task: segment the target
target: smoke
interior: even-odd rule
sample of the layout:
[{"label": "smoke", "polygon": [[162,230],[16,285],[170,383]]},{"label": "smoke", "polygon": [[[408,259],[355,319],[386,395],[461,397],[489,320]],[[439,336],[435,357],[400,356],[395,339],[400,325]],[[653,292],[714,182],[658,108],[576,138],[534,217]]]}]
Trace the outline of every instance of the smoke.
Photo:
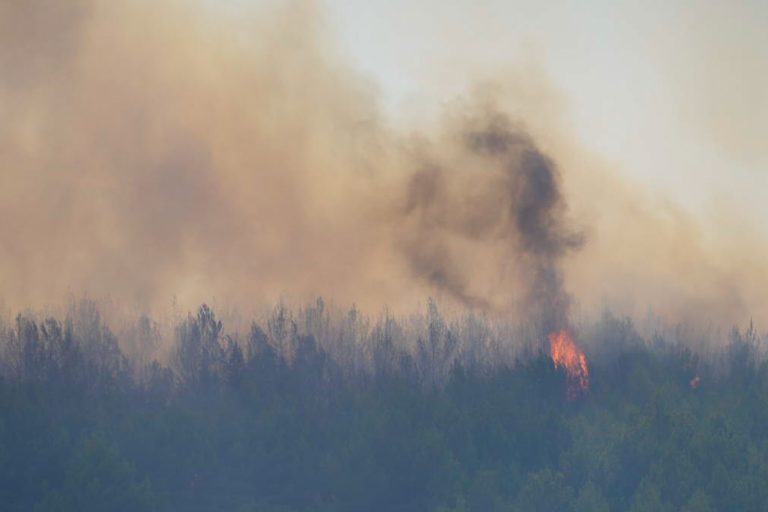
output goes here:
[{"label": "smoke", "polygon": [[366,160],[376,153],[377,125],[374,102],[363,83],[344,68],[333,63],[311,6],[293,5],[269,12],[256,12],[239,22],[213,15],[193,2],[81,2],[65,9],[59,1],[3,2],[1,105],[3,109],[0,228],[3,238],[0,280],[4,296],[18,304],[36,304],[83,292],[143,304],[170,302],[172,295],[189,304],[213,295],[239,302],[264,300],[280,294],[319,293],[337,283],[343,295],[344,272],[357,273],[375,244],[359,217],[371,179]]},{"label": "smoke", "polygon": [[[578,148],[559,125],[556,96],[544,90],[542,76],[530,71],[498,80],[512,86],[477,90],[448,108],[438,129],[395,128],[381,113],[374,86],[343,62],[317,6],[309,1],[251,8],[231,16],[196,2],[128,0],[114,2],[33,0],[0,2],[0,295],[11,308],[42,307],[82,293],[147,311],[176,301],[184,309],[212,300],[249,310],[282,297],[303,300],[319,295],[371,310],[387,305],[406,310],[427,296],[490,313],[533,319],[545,328],[567,325],[572,304],[599,310],[607,298],[632,296],[638,305],[660,304],[674,315],[693,299],[740,322],[767,277],[745,264],[734,273],[731,255],[703,244],[685,215],[669,216]],[[753,263],[765,252],[754,250]]]},{"label": "smoke", "polygon": [[[584,237],[569,227],[566,218],[566,204],[561,192],[560,175],[553,161],[537,148],[534,142],[521,126],[517,126],[492,103],[480,102],[457,115],[453,145],[465,154],[445,162],[435,161],[414,174],[410,179],[404,213],[412,232],[405,239],[404,249],[414,273],[467,305],[486,309],[492,306],[485,296],[469,289],[476,271],[451,248],[455,239],[483,246],[497,245],[515,267],[524,289],[523,306],[527,315],[539,319],[545,332],[567,325],[570,298],[564,289],[561,262],[568,252],[579,247]],[[461,169],[451,165],[458,160]]]}]

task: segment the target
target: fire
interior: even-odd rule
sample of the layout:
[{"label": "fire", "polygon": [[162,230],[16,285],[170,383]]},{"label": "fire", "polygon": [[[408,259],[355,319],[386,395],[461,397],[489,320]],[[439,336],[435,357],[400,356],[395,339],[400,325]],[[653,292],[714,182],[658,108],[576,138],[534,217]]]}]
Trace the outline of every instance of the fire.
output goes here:
[{"label": "fire", "polygon": [[549,339],[552,359],[556,367],[565,369],[568,377],[568,398],[575,398],[589,389],[589,370],[585,354],[577,347],[568,331],[564,329],[559,331],[549,334]]}]

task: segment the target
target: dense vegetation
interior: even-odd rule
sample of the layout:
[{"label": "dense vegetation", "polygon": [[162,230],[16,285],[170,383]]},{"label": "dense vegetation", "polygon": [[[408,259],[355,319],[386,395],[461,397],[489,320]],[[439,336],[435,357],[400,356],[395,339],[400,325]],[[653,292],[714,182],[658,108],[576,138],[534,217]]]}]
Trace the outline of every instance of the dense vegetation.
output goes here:
[{"label": "dense vegetation", "polygon": [[93,304],[81,303],[63,322],[20,316],[0,327],[2,358],[0,386],[0,509],[7,511],[353,511],[670,511],[765,511],[768,493],[768,372],[754,328],[732,332],[721,348],[702,358],[675,340],[640,338],[629,321],[606,316],[596,328],[580,333],[591,363],[591,390],[573,401],[566,396],[566,376],[552,364],[545,347],[523,342],[475,317],[448,323],[431,303],[421,322],[397,321],[387,315],[372,325],[354,310],[335,321],[320,302],[294,315],[283,306],[245,335],[229,334],[206,306],[177,325],[169,355],[160,358],[159,327],[146,317],[118,337],[105,326]]}]

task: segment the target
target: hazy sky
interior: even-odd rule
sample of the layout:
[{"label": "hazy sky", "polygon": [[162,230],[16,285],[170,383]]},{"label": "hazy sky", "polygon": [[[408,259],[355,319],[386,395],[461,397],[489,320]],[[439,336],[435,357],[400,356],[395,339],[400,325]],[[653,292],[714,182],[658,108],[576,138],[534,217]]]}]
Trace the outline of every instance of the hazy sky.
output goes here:
[{"label": "hazy sky", "polygon": [[729,215],[759,228],[768,210],[768,143],[768,3],[759,1],[714,2],[700,1],[589,2],[466,0],[430,1],[386,0],[326,0],[330,25],[357,66],[379,86],[382,103],[395,114],[435,108],[468,86],[465,77],[483,75],[490,77],[507,67],[535,63],[550,79],[566,105],[564,120],[582,144],[626,174],[705,218],[711,209],[726,209]]},{"label": "hazy sky", "polygon": [[[676,319],[741,322],[752,316],[768,320],[768,206],[765,202],[768,118],[768,7],[761,3],[663,2],[577,2],[274,0],[37,0],[0,3],[0,291],[13,306],[42,305],[79,292],[134,303],[142,310],[171,300],[193,305],[216,296],[235,305],[328,295],[345,304],[408,306],[431,294],[503,313],[526,312],[526,303],[549,297],[547,290],[566,291],[584,311],[597,311],[604,303],[634,316],[652,308]],[[534,276],[550,278],[542,289]]]}]

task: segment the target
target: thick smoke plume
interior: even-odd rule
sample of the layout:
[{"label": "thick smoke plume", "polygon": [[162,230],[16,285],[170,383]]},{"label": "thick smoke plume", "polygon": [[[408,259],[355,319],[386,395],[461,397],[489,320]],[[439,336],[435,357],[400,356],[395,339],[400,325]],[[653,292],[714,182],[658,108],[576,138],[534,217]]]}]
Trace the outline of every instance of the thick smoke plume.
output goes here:
[{"label": "thick smoke plume", "polygon": [[245,8],[234,17],[203,2],[163,0],[0,1],[0,296],[9,308],[44,307],[82,294],[145,311],[174,301],[184,310],[205,301],[251,309],[282,297],[301,301],[320,295],[372,311],[387,305],[405,311],[428,296],[481,311],[533,319],[545,328],[567,324],[571,290],[579,313],[604,307],[607,299],[633,313],[654,305],[675,317],[742,321],[757,310],[767,279],[753,238],[750,252],[713,246],[698,235],[693,222],[672,208],[659,208],[575,146],[558,125],[557,102],[534,73],[500,77],[498,91],[482,89],[448,108],[440,127],[418,130],[383,119],[373,86],[343,62],[324,27],[318,7],[309,1]]},{"label": "thick smoke plume", "polygon": [[459,124],[456,145],[467,152],[463,168],[453,168],[450,162],[436,162],[415,173],[411,178],[404,212],[415,229],[404,247],[414,272],[467,305],[485,308],[490,307],[485,296],[473,293],[470,287],[475,269],[457,260],[451,247],[452,239],[483,245],[499,244],[516,269],[525,286],[524,304],[527,313],[539,319],[546,333],[568,324],[569,297],[563,287],[563,277],[560,265],[567,252],[580,246],[583,238],[569,228],[565,219],[566,205],[561,190],[560,175],[553,161],[539,150],[529,135],[495,108],[486,106],[463,116]]}]

